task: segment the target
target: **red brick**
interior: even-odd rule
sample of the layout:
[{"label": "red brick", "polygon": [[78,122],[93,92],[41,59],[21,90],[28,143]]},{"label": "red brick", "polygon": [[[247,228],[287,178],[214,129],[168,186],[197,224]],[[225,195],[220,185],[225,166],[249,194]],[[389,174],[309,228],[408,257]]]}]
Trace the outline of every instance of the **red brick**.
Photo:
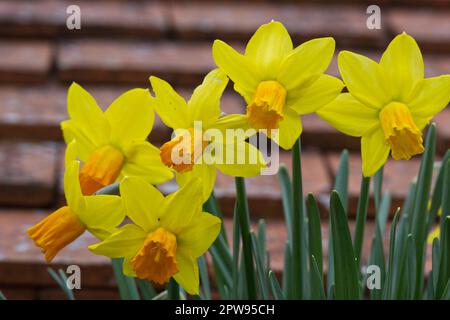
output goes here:
[{"label": "red brick", "polygon": [[450,125],[449,127],[450,119],[450,108],[448,107],[442,111],[434,118],[437,128],[438,139],[437,140],[437,147],[439,150],[441,154],[443,154],[448,150],[450,149]]},{"label": "red brick", "polygon": [[28,206],[35,206],[40,207],[49,205],[54,201],[55,195],[57,164],[57,146],[53,143],[44,143],[38,144],[10,142],[0,142],[0,191],[0,204],[5,205]]},{"label": "red brick", "polygon": [[428,51],[450,53],[450,34],[448,30],[450,30],[450,11],[439,9],[430,9],[411,10],[408,8],[400,8],[388,11],[387,18],[390,28],[396,35],[404,31],[412,35],[420,43],[421,47]]},{"label": "red brick", "polygon": [[44,0],[28,2],[6,0],[0,3],[0,34],[9,37],[31,36],[36,37],[79,36],[102,35],[138,36],[148,38],[160,38],[166,33],[167,29],[166,13],[163,5],[156,2],[146,2],[136,1],[132,2],[110,1],[77,1],[76,3],[81,9],[81,30],[69,30],[66,25],[66,19],[70,16],[65,12],[69,5],[76,4],[67,0]]},{"label": "red brick", "polygon": [[[66,102],[66,95],[68,86],[47,86],[36,86],[23,88],[11,87],[0,87],[0,137],[6,139],[49,140],[62,140],[62,133],[60,129],[60,122],[68,118]],[[132,86],[126,87],[85,86],[85,88],[93,95],[100,107],[104,110],[118,97]],[[160,142],[166,140],[170,135],[170,130],[164,126],[157,117],[150,137],[151,142]]]},{"label": "red brick", "polygon": [[[119,300],[120,296],[117,288],[107,289],[100,289],[82,288],[78,290],[73,290],[74,295],[76,300]],[[63,291],[58,288],[43,288],[37,292],[38,298],[40,300],[66,300],[67,298]]]},{"label": "red brick", "polygon": [[52,61],[53,49],[49,43],[41,42],[32,42],[28,41],[24,42],[6,41],[0,41],[0,55],[2,58],[0,61],[0,82],[14,83],[18,82],[35,83],[40,83],[44,81],[48,78]]},{"label": "red brick", "polygon": [[247,41],[260,25],[275,20],[281,21],[286,27],[297,43],[311,38],[325,36],[334,36],[339,44],[343,46],[353,45],[378,46],[383,42],[384,37],[383,30],[368,30],[366,26],[366,7],[339,5],[330,5],[324,6],[309,4],[275,4],[234,3],[230,2],[224,3],[199,3],[175,2],[172,11],[176,36],[183,39],[204,39],[213,40],[217,38],[229,40],[243,40]]},{"label": "red brick", "polygon": [[66,81],[91,82],[126,83],[136,83],[147,86],[150,74],[161,77],[174,85],[187,85],[194,86],[200,84],[205,74],[214,67],[211,52],[211,44],[184,44],[164,42],[160,43],[138,42],[121,42],[110,40],[82,40],[64,43],[58,53],[58,75],[61,80]]},{"label": "red brick", "polygon": [[1,291],[8,300],[33,300],[38,298],[38,292],[36,289],[27,287],[22,288],[20,287],[10,287],[10,288],[1,286]]},{"label": "red brick", "polygon": [[50,265],[46,263],[43,255],[24,231],[45,217],[51,210],[30,211],[20,210],[6,210],[4,209],[0,211],[0,233],[2,240],[0,244],[0,287],[15,286],[55,286],[54,282],[47,272],[47,268],[50,267],[56,270],[60,268],[65,270],[68,265],[75,264],[79,265],[81,269],[81,283],[82,287],[94,287],[105,288],[114,286],[114,282],[112,270],[109,259],[102,256],[92,254],[86,247],[98,241],[94,237],[86,233],[63,250]]},{"label": "red brick", "polygon": [[[386,164],[384,170],[383,187],[383,191],[389,191],[392,197],[391,214],[393,214],[396,208],[403,206],[403,202],[409,190],[410,184],[417,175],[419,170],[420,162],[420,158],[414,158],[408,161],[397,161],[389,159]],[[359,198],[362,173],[360,154],[350,154],[349,161],[349,213],[353,215],[356,213],[358,198]],[[329,167],[333,177],[335,177],[339,162],[339,154],[329,154],[327,157]],[[373,217],[374,211],[374,206],[372,196],[373,190],[372,181],[371,183],[371,199],[369,203],[369,215]]]}]

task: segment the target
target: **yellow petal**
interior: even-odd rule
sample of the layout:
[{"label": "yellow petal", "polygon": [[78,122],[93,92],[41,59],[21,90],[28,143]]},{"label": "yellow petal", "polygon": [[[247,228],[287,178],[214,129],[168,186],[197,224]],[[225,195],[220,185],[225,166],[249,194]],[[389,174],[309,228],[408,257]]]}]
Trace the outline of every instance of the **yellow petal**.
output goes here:
[{"label": "yellow petal", "polygon": [[289,92],[288,98],[286,103],[286,107],[289,107],[296,111],[299,115],[302,115],[314,112],[328,103],[335,99],[342,90],[344,86],[343,82],[337,78],[329,75],[323,74],[311,85],[305,88],[301,88],[297,90],[293,90]]},{"label": "yellow petal", "polygon": [[64,190],[67,203],[69,207],[75,214],[79,215],[79,213],[85,210],[85,199],[82,194],[79,181],[79,161],[72,161],[66,164],[66,168],[64,176]]},{"label": "yellow petal", "polygon": [[[262,154],[257,148],[249,143],[245,142],[243,143],[232,143],[224,145],[224,156],[218,155],[218,162],[216,166],[221,172],[229,176],[246,177],[254,177],[260,175],[262,169],[267,165]],[[234,158],[227,159],[231,154],[234,154]]]},{"label": "yellow petal", "polygon": [[328,37],[326,38],[319,38],[308,41],[299,46],[287,56],[281,66],[277,79],[281,83],[285,89],[289,91],[301,85],[311,78],[322,74],[328,67],[333,55],[335,46],[334,38]]},{"label": "yellow petal", "polygon": [[214,165],[200,164],[195,164],[191,171],[176,174],[176,179],[178,186],[182,187],[189,183],[192,179],[197,178],[201,180],[202,188],[202,201],[205,202],[209,197],[213,190],[214,185],[216,177],[216,168]]},{"label": "yellow petal", "polygon": [[428,244],[432,244],[435,238],[439,238],[440,236],[440,227],[438,224],[438,226],[434,228],[428,236],[427,241]]},{"label": "yellow petal", "polygon": [[386,161],[388,157],[390,149],[385,140],[383,129],[379,128],[380,129],[375,130],[369,134],[362,137],[361,142],[362,166],[363,175],[366,177],[369,177],[376,173]]},{"label": "yellow petal", "polygon": [[119,196],[111,195],[97,195],[93,196],[89,196],[85,197],[86,204],[86,208],[78,213],[79,218],[88,229],[102,229],[111,232],[124,220],[125,216],[122,204],[122,200]]},{"label": "yellow petal", "polygon": [[218,69],[215,69],[207,74],[202,84],[195,89],[188,103],[190,115],[191,115],[191,121],[199,120],[203,121],[203,128],[208,128],[212,123],[218,119],[221,113],[220,108],[220,101],[222,94],[228,83],[228,78],[224,72]]},{"label": "yellow petal", "polygon": [[162,194],[153,186],[141,179],[136,177],[130,177],[123,180],[120,185],[120,191],[124,206],[126,215],[135,223],[143,229],[149,232],[155,229],[159,226],[158,222],[164,198]]},{"label": "yellow petal", "polygon": [[179,270],[179,272],[174,275],[174,277],[178,284],[188,293],[192,295],[197,295],[199,290],[199,276],[198,265],[196,260],[197,259],[188,254],[190,253],[183,250],[177,250],[176,260]]},{"label": "yellow petal", "polygon": [[231,114],[222,117],[217,120],[214,124],[214,128],[224,131],[227,129],[241,129],[246,130],[250,128],[247,115],[243,114]]},{"label": "yellow petal", "polygon": [[391,42],[381,57],[380,64],[389,76],[393,94],[393,99],[398,101],[407,102],[417,82],[423,79],[424,75],[424,65],[421,52],[415,40],[410,36],[404,33],[395,37]]},{"label": "yellow petal", "polygon": [[160,226],[166,229],[176,235],[187,225],[191,222],[193,216],[200,210],[203,203],[202,198],[202,187],[200,179],[192,179],[177,191],[167,196],[164,200],[163,211],[160,217]]},{"label": "yellow petal", "polygon": [[251,60],[239,53],[230,46],[224,42],[219,40],[215,40],[213,46],[213,55],[216,65],[225,72],[228,76],[235,84],[235,89],[247,99],[250,95],[250,99],[259,82],[263,80],[263,76],[261,72]]},{"label": "yellow petal", "polygon": [[[89,93],[76,83],[74,83],[69,87],[67,100],[68,108],[68,112],[73,124],[76,129],[81,131],[84,136],[93,144],[96,146],[102,145],[108,141],[110,133],[110,127],[106,118],[94,99]],[[80,144],[83,141],[79,141]]]},{"label": "yellow petal", "polygon": [[106,256],[112,258],[130,257],[134,257],[140,249],[144,242],[148,234],[141,228],[133,224],[127,224],[114,233],[109,237],[103,241],[99,243],[89,246],[89,250],[96,254]]},{"label": "yellow petal", "polygon": [[297,139],[299,138],[302,131],[302,124],[300,116],[292,109],[286,109],[284,113],[284,118],[279,124],[279,135],[278,140],[274,139],[282,148],[286,150],[290,150],[294,144]]},{"label": "yellow petal", "polygon": [[262,71],[265,78],[274,78],[284,58],[289,52],[293,50],[293,44],[288,32],[281,22],[273,21],[259,27],[246,46],[245,55],[250,60]]},{"label": "yellow petal", "polygon": [[180,128],[187,128],[191,126],[189,116],[188,107],[186,102],[173,88],[170,84],[163,80],[151,75],[150,80],[152,88],[155,94],[154,107],[159,117],[160,117],[164,124],[173,129]]},{"label": "yellow petal", "polygon": [[349,93],[341,94],[333,101],[317,111],[317,114],[324,120],[338,130],[348,135],[359,137],[379,125],[378,110],[366,106],[357,100]]},{"label": "yellow petal", "polygon": [[[442,76],[424,79],[420,85],[420,89],[416,96],[412,99],[408,105],[414,118],[431,118],[447,106],[450,100],[450,75],[442,75]],[[420,126],[419,129],[423,129]]]},{"label": "yellow petal", "polygon": [[141,142],[136,142],[130,145],[123,151],[127,160],[124,165],[121,172],[121,178],[128,176],[137,176],[142,178],[152,184],[161,184],[173,178],[173,172],[161,162],[160,154],[160,150],[147,141],[143,141]]},{"label": "yellow petal", "polygon": [[136,273],[133,268],[132,261],[132,260],[134,257],[125,257],[123,261],[123,264],[122,271],[125,276],[132,277],[137,277],[136,274]]},{"label": "yellow petal", "polygon": [[218,217],[206,212],[200,212],[193,217],[191,224],[186,227],[177,237],[177,244],[179,249],[181,250],[185,248],[191,252],[194,257],[198,257],[205,253],[216,239],[221,229],[221,221]]},{"label": "yellow petal", "polygon": [[79,158],[79,159],[83,161],[87,161],[92,153],[96,150],[97,147],[91,139],[87,137],[85,133],[74,125],[72,120],[67,120],[63,121],[60,124],[63,134],[64,139],[67,145],[74,140],[78,141],[76,150],[76,154]]},{"label": "yellow petal", "polygon": [[392,100],[392,90],[390,80],[384,69],[378,64],[372,60],[362,55],[347,51],[341,51],[338,57],[338,62],[340,73],[349,91],[353,96],[364,104],[373,108],[379,109],[383,107]]},{"label": "yellow petal", "polygon": [[126,92],[116,99],[105,112],[105,115],[111,127],[111,142],[123,148],[130,144],[133,141],[139,141],[146,140],[152,128],[154,120],[154,113],[151,104],[151,97],[149,91],[145,89],[134,89]]}]

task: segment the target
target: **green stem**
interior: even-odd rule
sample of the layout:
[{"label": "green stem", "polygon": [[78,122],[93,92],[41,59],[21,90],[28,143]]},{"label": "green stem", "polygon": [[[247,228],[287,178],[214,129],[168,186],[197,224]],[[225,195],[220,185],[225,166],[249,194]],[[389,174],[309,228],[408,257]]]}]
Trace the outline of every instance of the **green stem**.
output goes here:
[{"label": "green stem", "polygon": [[252,300],[257,299],[256,293],[254,267],[253,263],[251,235],[250,231],[249,212],[247,200],[246,198],[245,183],[244,179],[241,177],[236,177],[235,179],[237,198],[239,221],[242,239],[245,270],[248,293],[248,298]]},{"label": "green stem", "polygon": [[176,282],[174,278],[171,278],[167,286],[168,296],[169,300],[180,300],[180,295],[179,286],[177,282]]},{"label": "green stem", "polygon": [[293,292],[293,299],[302,299],[302,287],[304,284],[304,273],[302,269],[303,265],[301,251],[302,253],[301,241],[303,226],[303,194],[302,183],[301,160],[301,143],[299,138],[294,145],[292,154],[293,188],[293,205],[292,228],[292,244],[291,251],[292,255],[293,285],[292,284]]},{"label": "green stem", "polygon": [[361,254],[363,244],[364,232],[367,215],[369,195],[370,183],[370,177],[362,177],[361,184],[360,197],[358,201],[357,216],[355,233],[354,238],[354,247],[355,255],[358,269],[359,271]]}]

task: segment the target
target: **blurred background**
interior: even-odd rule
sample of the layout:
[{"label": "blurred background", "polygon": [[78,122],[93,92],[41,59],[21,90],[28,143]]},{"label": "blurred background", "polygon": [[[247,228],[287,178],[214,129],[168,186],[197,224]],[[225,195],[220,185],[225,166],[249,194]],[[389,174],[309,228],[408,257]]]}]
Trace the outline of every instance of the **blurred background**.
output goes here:
[{"label": "blurred background", "polygon": [[[171,0],[149,1],[91,0],[80,1],[32,0],[0,0],[0,290],[10,299],[56,299],[65,297],[48,274],[43,256],[26,235],[25,230],[64,202],[62,183],[64,146],[58,122],[66,118],[66,91],[71,81],[76,81],[93,94],[101,107],[105,108],[124,91],[137,86],[147,88],[149,75],[156,75],[168,81],[188,97],[191,91],[214,65],[211,55],[211,47],[213,39],[222,39],[241,49],[259,26],[273,19],[281,21],[291,34],[295,46],[308,39],[324,36],[335,36],[338,50],[347,49],[378,59],[387,44],[395,35],[404,31],[414,36],[423,50],[427,77],[450,73],[450,0],[385,0],[376,2],[349,0],[290,0],[193,1]],[[311,114],[303,118],[303,175],[305,192],[313,192],[322,202],[323,239],[327,236],[327,215],[326,204],[342,148],[350,149],[350,216],[354,219],[361,174],[358,140],[342,135]],[[253,222],[261,218],[268,220],[268,244],[272,267],[277,272],[281,272],[285,234],[278,176],[264,176],[246,180]],[[81,289],[74,292],[77,298],[101,299],[118,297],[109,260],[92,254],[85,247],[95,239],[85,234],[61,253],[50,266],[56,268],[77,264],[82,268]],[[393,209],[402,203],[410,182],[418,172],[418,159],[398,162],[389,161],[385,168],[385,190],[392,191]],[[226,215],[225,224],[229,227],[234,200],[234,181],[230,178],[218,176],[215,192]],[[450,147],[450,108],[436,116],[439,156]],[[222,106],[226,112],[244,112],[245,104],[230,88],[223,97]],[[370,4],[378,4],[381,10],[381,29],[370,30],[365,23],[370,15],[365,12]],[[81,29],[68,30],[66,21],[72,14],[65,12],[70,5],[78,5],[81,11]],[[157,120],[149,139],[158,146],[170,136],[169,130]],[[370,209],[365,245],[369,246],[373,228],[373,209]],[[339,76],[335,59],[327,72]],[[281,154],[281,161],[290,167],[290,154]],[[163,191],[171,191],[176,187],[169,183],[162,187]]]}]

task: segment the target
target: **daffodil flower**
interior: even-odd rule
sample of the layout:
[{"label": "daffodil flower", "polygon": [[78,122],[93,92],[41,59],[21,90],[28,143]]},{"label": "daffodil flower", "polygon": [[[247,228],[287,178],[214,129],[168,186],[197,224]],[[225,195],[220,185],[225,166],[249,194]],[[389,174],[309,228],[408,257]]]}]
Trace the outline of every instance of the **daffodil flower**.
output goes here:
[{"label": "daffodil flower", "polygon": [[49,215],[41,221],[27,230],[27,233],[39,248],[44,252],[46,261],[50,263],[59,251],[75,240],[87,230],[99,239],[103,239],[108,236],[114,231],[116,226],[122,222],[125,216],[123,212],[121,198],[117,196],[109,195],[83,196],[81,190],[79,180],[79,162],[75,160],[71,160],[75,157],[73,150],[74,143],[70,143],[67,149],[66,156],[66,169],[64,179],[64,190],[67,202],[67,206],[62,207]]},{"label": "daffodil flower", "polygon": [[154,120],[154,114],[151,104],[151,97],[147,89],[134,89],[126,92],[114,101],[105,112],[100,109],[93,97],[78,84],[74,83],[70,87],[68,93],[68,111],[70,119],[62,122],[61,125],[66,143],[71,142],[74,138],[77,144],[78,158],[84,162],[79,176],[83,195],[91,195],[99,189],[111,184],[125,176],[140,176],[146,179],[151,183],[162,183],[172,178],[172,173],[161,162],[159,156],[159,150],[146,140],[152,128]]},{"label": "daffodil flower", "polygon": [[445,75],[424,79],[424,64],[420,50],[415,40],[404,32],[394,38],[382,56],[379,63],[361,55],[346,51],[340,53],[338,59],[340,73],[350,93],[343,93],[334,101],[318,111],[319,115],[337,129],[351,136],[361,137],[362,169],[364,176],[368,177],[373,175],[386,161],[390,151],[394,160],[407,159],[424,151],[422,135],[422,131],[432,118],[448,104],[450,99],[450,75]]},{"label": "daffodil flower", "polygon": [[[228,81],[227,77],[220,69],[215,69],[206,76],[202,84],[195,89],[188,103],[166,82],[156,77],[150,77],[150,81],[155,94],[155,110],[165,124],[176,132],[184,129],[170,141],[162,145],[160,154],[163,163],[176,171],[176,180],[181,187],[194,177],[201,179],[203,187],[203,200],[207,200],[213,189],[216,175],[216,168],[225,174],[233,176],[249,177],[259,175],[265,164],[264,158],[258,149],[245,141],[245,136],[240,144],[233,139],[226,139],[226,134],[222,135],[222,139],[207,139],[206,134],[209,129],[226,130],[224,123],[235,124],[234,115],[225,116],[221,118],[220,99]],[[172,158],[178,154],[179,149],[189,160],[178,163]],[[238,155],[244,156],[243,162],[234,161]],[[232,154],[236,156],[231,161],[227,161],[226,157]],[[201,129],[195,127],[196,122],[201,124]]]},{"label": "daffodil flower", "polygon": [[278,136],[272,137],[283,149],[291,149],[293,145],[302,132],[302,122],[299,116],[314,112],[321,107],[334,99],[341,92],[343,85],[339,79],[323,74],[328,67],[334,53],[335,43],[333,38],[320,38],[307,41],[294,49],[290,36],[284,26],[279,22],[273,21],[260,27],[247,44],[244,56],[222,41],[216,40],[213,45],[213,55],[215,62],[230,78],[234,83],[234,89],[243,96],[247,104],[247,111],[241,120],[251,127],[257,129],[265,129],[270,137],[271,129],[278,129]]},{"label": "daffodil flower", "polygon": [[134,223],[125,225],[105,240],[89,247],[92,252],[114,258],[124,258],[123,271],[125,275],[149,280],[161,284],[166,283],[172,276],[189,294],[198,294],[199,282],[199,275],[197,258],[206,252],[217,237],[221,226],[220,219],[208,213],[201,211],[202,203],[202,187],[199,179],[194,179],[174,193],[164,197],[156,188],[137,177],[131,177],[123,180],[120,185],[120,190],[126,214]]}]

